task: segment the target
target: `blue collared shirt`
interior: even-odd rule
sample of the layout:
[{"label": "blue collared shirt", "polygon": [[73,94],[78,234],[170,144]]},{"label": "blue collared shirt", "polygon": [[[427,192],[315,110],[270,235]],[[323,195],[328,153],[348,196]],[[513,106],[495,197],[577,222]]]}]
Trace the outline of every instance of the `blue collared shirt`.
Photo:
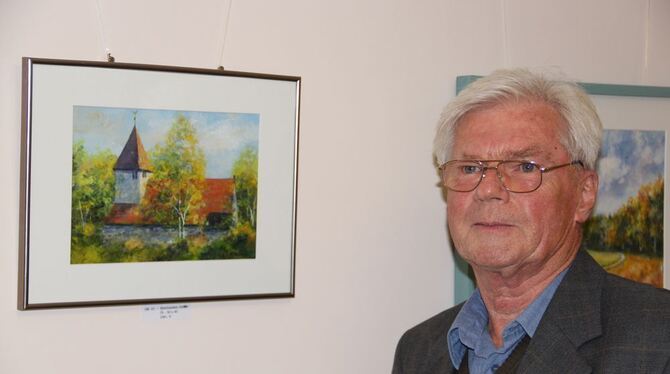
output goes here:
[{"label": "blue collared shirt", "polygon": [[496,347],[493,343],[488,328],[488,312],[478,289],[477,289],[465,303],[455,319],[448,332],[449,353],[452,362],[458,369],[467,349],[470,349],[468,365],[470,373],[494,373],[504,362],[526,334],[532,338],[548,305],[568,269],[558,275],[532,303],[513,321],[508,324],[503,331],[503,347]]}]

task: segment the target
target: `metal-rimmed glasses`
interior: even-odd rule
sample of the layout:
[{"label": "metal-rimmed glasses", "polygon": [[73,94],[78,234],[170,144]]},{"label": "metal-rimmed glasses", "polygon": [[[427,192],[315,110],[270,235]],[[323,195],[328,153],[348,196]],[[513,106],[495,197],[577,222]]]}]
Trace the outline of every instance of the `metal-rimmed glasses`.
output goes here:
[{"label": "metal-rimmed glasses", "polygon": [[[447,162],[439,167],[441,173],[444,186],[450,190],[458,192],[469,192],[475,190],[486,175],[486,171],[490,169],[495,169],[497,175],[505,189],[510,192],[521,193],[533,192],[539,188],[542,182],[543,174],[547,172],[568,166],[577,165],[584,167],[583,161],[577,160],[568,163],[547,167],[543,167],[533,161],[523,160],[452,160]],[[497,163],[497,166],[487,166],[491,163]]]}]

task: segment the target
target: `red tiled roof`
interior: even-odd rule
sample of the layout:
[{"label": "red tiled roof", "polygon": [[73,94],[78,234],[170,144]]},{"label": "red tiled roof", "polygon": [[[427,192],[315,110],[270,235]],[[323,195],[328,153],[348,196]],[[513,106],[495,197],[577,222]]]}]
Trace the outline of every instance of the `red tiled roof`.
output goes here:
[{"label": "red tiled roof", "polygon": [[234,190],[234,181],[231,177],[226,179],[205,179],[205,191],[203,195],[204,205],[200,210],[200,215],[205,217],[210,213],[232,213],[232,201]]}]

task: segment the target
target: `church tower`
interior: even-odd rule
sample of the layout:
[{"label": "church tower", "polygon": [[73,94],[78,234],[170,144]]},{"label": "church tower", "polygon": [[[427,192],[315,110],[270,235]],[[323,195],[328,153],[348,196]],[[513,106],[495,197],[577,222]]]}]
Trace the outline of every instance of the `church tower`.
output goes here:
[{"label": "church tower", "polygon": [[136,127],[136,113],[134,113],[134,126],[124,147],[116,162],[114,168],[116,183],[115,197],[114,204],[139,204],[144,194],[147,181],[152,171],[151,165]]}]

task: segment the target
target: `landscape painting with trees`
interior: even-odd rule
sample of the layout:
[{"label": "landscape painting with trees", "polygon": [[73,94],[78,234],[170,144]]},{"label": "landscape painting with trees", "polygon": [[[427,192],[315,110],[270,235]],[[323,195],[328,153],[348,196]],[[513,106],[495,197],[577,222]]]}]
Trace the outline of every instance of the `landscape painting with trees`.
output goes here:
[{"label": "landscape painting with trees", "polygon": [[600,179],[598,199],[594,214],[585,224],[583,244],[590,254],[609,272],[634,280],[663,288],[663,220],[665,153],[665,132],[657,131],[605,130],[601,155],[597,166]]},{"label": "landscape painting with trees", "polygon": [[244,259],[253,259],[256,255],[256,227],[258,168],[258,135],[260,115],[252,113],[226,113],[73,106],[72,195],[71,208],[71,264],[98,263]]}]

